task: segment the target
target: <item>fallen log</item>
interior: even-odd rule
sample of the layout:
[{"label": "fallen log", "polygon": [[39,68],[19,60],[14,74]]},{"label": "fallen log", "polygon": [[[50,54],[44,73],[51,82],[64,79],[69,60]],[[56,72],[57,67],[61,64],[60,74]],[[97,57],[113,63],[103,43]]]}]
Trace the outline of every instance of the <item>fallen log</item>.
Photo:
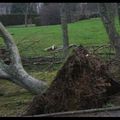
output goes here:
[{"label": "fallen log", "polygon": [[23,63],[23,67],[24,66],[37,65],[41,65],[54,64],[61,64],[62,62],[63,61],[60,61],[56,62],[41,62],[43,63],[39,62],[36,62],[31,64],[29,63]]},{"label": "fallen log", "polygon": [[53,45],[49,47],[44,49],[46,51],[52,51],[58,48],[54,45]]},{"label": "fallen log", "polygon": [[27,116],[28,117],[120,117],[120,106],[116,107],[101,108],[94,109],[82,110],[75,111],[61,112],[56,113],[44,114],[39,115]]},{"label": "fallen log", "polygon": [[[54,45],[53,45],[49,47],[44,49],[44,51],[55,51],[56,52],[63,51],[63,46],[58,47]],[[70,48],[68,49],[76,47],[78,46],[74,44],[70,44],[68,48]]]},{"label": "fallen log", "polygon": [[107,101],[109,97],[108,96],[117,92],[120,91],[120,85],[114,80],[109,75],[107,70],[108,70],[107,66],[104,62],[94,55],[88,52],[84,47],[81,46],[75,49],[74,49],[72,53],[67,59],[64,63],[60,70],[58,72],[55,78],[46,92],[40,95],[35,96],[23,115],[34,115],[51,113],[60,112],[82,110],[94,108],[99,108],[103,106]]}]

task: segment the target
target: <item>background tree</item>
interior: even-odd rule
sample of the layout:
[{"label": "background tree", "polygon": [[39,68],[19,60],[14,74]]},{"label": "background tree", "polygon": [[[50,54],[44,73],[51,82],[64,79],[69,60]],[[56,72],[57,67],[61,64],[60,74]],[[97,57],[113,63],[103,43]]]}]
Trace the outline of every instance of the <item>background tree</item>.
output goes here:
[{"label": "background tree", "polygon": [[13,3],[12,6],[11,10],[11,14],[24,14],[25,16],[25,27],[27,27],[28,21],[28,16],[30,16],[32,14],[37,14],[37,4],[33,3]]},{"label": "background tree", "polygon": [[120,25],[120,3],[117,3],[118,15],[119,23]]},{"label": "background tree", "polygon": [[14,3],[13,5],[12,3],[11,14],[21,14],[25,12],[26,7],[26,3]]},{"label": "background tree", "polygon": [[59,11],[60,8],[58,3],[43,3],[41,6],[39,16],[40,14],[40,24],[43,25],[56,24],[60,24],[60,9]]},{"label": "background tree", "polygon": [[28,12],[30,3],[28,3],[26,4],[25,17],[25,27],[27,27],[28,23],[27,25],[28,21],[28,14],[29,10]]},{"label": "background tree", "polygon": [[115,24],[115,11],[113,9],[113,4],[111,3],[99,3],[98,5],[101,18],[107,33],[111,43],[114,47],[116,52],[116,57],[119,58],[120,58],[120,38],[119,34],[116,29]]},{"label": "background tree", "polygon": [[63,38],[63,44],[64,56],[67,56],[68,54],[69,40],[68,35],[68,31],[67,18],[67,3],[61,3],[60,5],[61,9],[60,10],[61,16],[61,20],[62,32],[63,36],[62,34]]}]

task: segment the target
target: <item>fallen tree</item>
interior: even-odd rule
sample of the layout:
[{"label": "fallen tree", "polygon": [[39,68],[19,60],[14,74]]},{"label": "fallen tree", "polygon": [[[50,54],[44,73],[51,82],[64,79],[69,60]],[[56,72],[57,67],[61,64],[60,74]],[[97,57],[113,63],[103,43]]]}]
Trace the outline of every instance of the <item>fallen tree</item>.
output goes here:
[{"label": "fallen tree", "polygon": [[61,68],[58,72],[55,78],[48,89],[47,88],[46,92],[41,95],[38,95],[33,98],[33,100],[23,114],[24,115],[34,115],[50,113],[61,112],[66,111],[70,111],[93,108],[97,108],[101,107],[105,104],[108,99],[108,96],[117,92],[120,90],[120,84],[115,81],[108,73],[108,69],[106,64],[94,55],[88,52],[85,48],[81,47],[78,47],[78,48],[74,50],[70,56],[67,59]]},{"label": "fallen tree", "polygon": [[1,34],[6,45],[7,50],[9,54],[8,55],[11,62],[8,64],[4,63],[4,62],[1,58],[0,61],[0,79],[8,80],[34,93],[39,95],[35,96],[33,100],[28,107],[25,112],[24,115],[31,115],[56,112],[68,111],[84,109],[101,107],[107,100],[109,95],[118,92],[120,89],[120,84],[113,79],[108,73],[106,64],[100,60],[100,59],[93,55],[88,52],[85,48],[81,47],[76,48],[73,52],[67,59],[61,68],[58,72],[55,78],[48,89],[47,88],[47,84],[41,80],[38,80],[29,75],[24,69],[22,65],[21,58],[18,51],[17,46],[16,46],[12,37],[2,24],[0,22],[0,34]]}]

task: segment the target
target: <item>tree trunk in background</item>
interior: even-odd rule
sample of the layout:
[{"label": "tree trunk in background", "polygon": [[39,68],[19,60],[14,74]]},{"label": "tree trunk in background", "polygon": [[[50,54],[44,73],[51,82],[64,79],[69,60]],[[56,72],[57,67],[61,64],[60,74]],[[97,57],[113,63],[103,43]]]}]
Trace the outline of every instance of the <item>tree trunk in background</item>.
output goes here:
[{"label": "tree trunk in background", "polygon": [[120,3],[117,3],[117,10],[118,14],[119,24],[120,26]]},{"label": "tree trunk in background", "polygon": [[26,6],[25,17],[25,27],[28,27],[28,14],[29,4],[28,2]]},{"label": "tree trunk in background", "polygon": [[107,33],[110,40],[111,46],[112,44],[115,49],[116,53],[116,57],[119,58],[120,58],[120,37],[115,27],[115,14],[112,9],[112,3],[99,3],[98,7],[99,5],[99,10],[101,17],[103,23]]},{"label": "tree trunk in background", "polygon": [[62,32],[63,36],[62,34],[63,38],[63,44],[64,54],[65,58],[67,56],[69,51],[68,50],[69,44],[68,31],[67,18],[67,11],[66,13],[67,9],[66,11],[67,7],[67,3],[62,3],[60,4],[61,10],[60,8],[61,20]]}]

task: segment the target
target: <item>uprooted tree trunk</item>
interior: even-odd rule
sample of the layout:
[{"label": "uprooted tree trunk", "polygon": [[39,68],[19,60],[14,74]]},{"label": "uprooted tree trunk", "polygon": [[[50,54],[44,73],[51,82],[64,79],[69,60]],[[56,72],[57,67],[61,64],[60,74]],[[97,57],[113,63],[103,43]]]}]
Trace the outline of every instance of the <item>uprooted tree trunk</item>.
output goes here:
[{"label": "uprooted tree trunk", "polygon": [[47,84],[41,80],[38,80],[29,75],[24,69],[22,65],[21,60],[18,49],[12,37],[2,24],[1,22],[0,24],[0,33],[2,36],[4,40],[4,42],[6,45],[7,49],[9,53],[9,57],[10,61],[11,61],[9,65],[5,64],[1,58],[0,61],[0,79],[8,80],[20,86],[33,93],[38,94],[39,94],[45,91],[47,87]]},{"label": "uprooted tree trunk", "polygon": [[46,92],[41,95],[38,95],[33,98],[33,100],[25,111],[24,115],[33,115],[49,113],[66,111],[70,111],[83,109],[94,108],[102,107],[105,103],[109,95],[119,91],[120,89],[120,85],[110,77],[107,71],[107,65],[100,60],[100,59],[89,53],[88,52],[87,50],[82,47],[78,47],[78,48],[73,51],[73,52],[67,59],[61,68],[58,72],[55,78]]}]

